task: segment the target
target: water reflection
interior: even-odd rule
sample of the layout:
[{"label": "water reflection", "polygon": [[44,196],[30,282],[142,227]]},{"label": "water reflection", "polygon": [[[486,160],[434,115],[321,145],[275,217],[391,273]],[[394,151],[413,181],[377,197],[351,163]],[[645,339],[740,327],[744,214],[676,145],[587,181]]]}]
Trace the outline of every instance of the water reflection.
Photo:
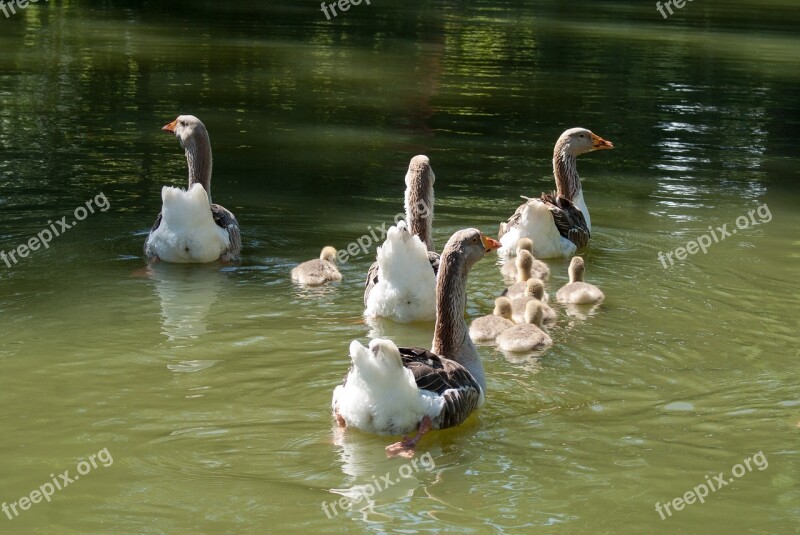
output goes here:
[{"label": "water reflection", "polygon": [[217,302],[226,276],[218,264],[190,265],[155,263],[146,268],[147,275],[153,282],[153,288],[161,303],[162,333],[171,341],[199,338],[208,332],[207,321],[213,305]]},{"label": "water reflection", "polygon": [[498,353],[502,354],[507,362],[514,365],[519,371],[532,376],[539,373],[542,369],[542,359],[546,357],[548,350],[544,350],[527,352],[509,352],[496,349]]},{"label": "water reflection", "polygon": [[[383,505],[400,503],[405,499],[413,497],[417,490],[426,486],[430,480],[436,480],[440,471],[436,469],[436,458],[441,456],[441,450],[437,447],[427,451],[422,445],[413,459],[387,459],[384,449],[377,446],[375,437],[367,440],[365,435],[357,431],[344,429],[337,426],[333,431],[333,442],[339,449],[339,458],[342,473],[346,475],[346,480],[341,487],[329,489],[333,497],[327,501],[334,502],[341,512],[340,499],[344,498],[345,510],[360,514],[364,521],[378,521],[392,518],[375,508]],[[329,503],[323,510],[331,517],[336,516],[332,513],[333,503]],[[379,437],[377,440],[384,438],[386,445],[394,441],[395,437]]]},{"label": "water reflection", "polygon": [[369,339],[380,338],[387,338],[393,340],[398,346],[405,347],[419,347],[429,349],[431,348],[434,329],[434,322],[419,322],[407,324],[398,323],[388,319],[380,318],[365,318],[364,322],[370,329],[368,336]]},{"label": "water reflection", "polygon": [[562,304],[566,313],[569,317],[577,318],[581,320],[585,320],[594,315],[597,314],[599,308],[601,307],[602,303],[586,304],[581,305],[577,304],[568,303],[566,304]]}]

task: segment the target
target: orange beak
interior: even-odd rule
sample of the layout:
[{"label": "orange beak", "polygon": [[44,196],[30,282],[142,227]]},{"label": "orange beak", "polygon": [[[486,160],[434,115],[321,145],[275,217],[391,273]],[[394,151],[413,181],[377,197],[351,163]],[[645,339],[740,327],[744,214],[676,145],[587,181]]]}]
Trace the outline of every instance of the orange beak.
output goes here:
[{"label": "orange beak", "polygon": [[486,254],[492,251],[500,248],[501,246],[500,242],[489,237],[482,235],[481,234],[481,238]]},{"label": "orange beak", "polygon": [[175,129],[178,121],[177,118],[176,119],[163,127],[162,126],[162,131],[163,131],[175,134]]},{"label": "orange beak", "polygon": [[592,150],[612,149],[614,147],[613,143],[604,139],[599,136],[592,134],[593,145]]}]

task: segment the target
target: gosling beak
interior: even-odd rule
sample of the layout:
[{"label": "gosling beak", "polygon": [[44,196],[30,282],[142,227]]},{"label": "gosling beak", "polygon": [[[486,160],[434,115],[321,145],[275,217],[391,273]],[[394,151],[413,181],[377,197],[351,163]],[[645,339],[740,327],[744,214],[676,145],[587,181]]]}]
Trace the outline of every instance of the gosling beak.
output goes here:
[{"label": "gosling beak", "polygon": [[176,118],[175,120],[168,124],[162,127],[162,131],[172,133],[174,134],[178,120]]},{"label": "gosling beak", "polygon": [[612,149],[614,146],[612,142],[606,140],[595,134],[592,134],[592,138],[593,142],[592,150]]},{"label": "gosling beak", "polygon": [[481,234],[481,238],[486,254],[492,251],[500,248],[501,246],[500,242],[489,237],[482,235]]}]

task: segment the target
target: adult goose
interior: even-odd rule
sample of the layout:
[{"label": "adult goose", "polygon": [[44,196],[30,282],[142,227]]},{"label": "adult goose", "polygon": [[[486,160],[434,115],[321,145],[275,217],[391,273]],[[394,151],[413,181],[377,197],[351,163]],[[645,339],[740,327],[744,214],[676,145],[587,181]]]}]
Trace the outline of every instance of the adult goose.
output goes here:
[{"label": "adult goose", "polygon": [[367,348],[354,340],[350,346],[351,367],[342,385],[335,387],[332,402],[332,411],[340,427],[356,427],[363,431],[391,435],[404,434],[417,430],[417,435],[386,447],[388,455],[412,456],[417,443],[428,430],[457,426],[484,402],[486,379],[479,354],[469,335],[465,318],[467,276],[472,266],[487,253],[500,247],[499,242],[483,235],[477,229],[466,229],[454,233],[443,250],[436,286],[436,319],[431,352],[418,348],[398,348],[391,340],[373,339]]},{"label": "adult goose", "polygon": [[502,245],[500,254],[506,256],[515,254],[518,240],[527,237],[533,240],[534,256],[541,258],[551,258],[571,255],[588,244],[591,232],[591,222],[588,210],[584,200],[581,183],[576,166],[577,156],[593,151],[614,148],[612,143],[583,128],[572,128],[564,132],[556,142],[553,157],[553,169],[557,191],[551,194],[544,193],[538,198],[532,198],[520,206],[508,221],[500,224],[499,239]]},{"label": "adult goose", "polygon": [[241,245],[239,225],[234,215],[222,206],[212,203],[210,191],[212,168],[212,155],[209,136],[206,127],[197,117],[190,115],[181,115],[161,129],[176,136],[184,149],[188,167],[188,186],[186,190],[168,186],[162,188],[162,210],[158,215],[145,243],[144,252],[149,262],[158,260],[175,263],[205,263],[218,260],[234,262],[239,260]]},{"label": "adult goose", "polygon": [[371,265],[367,277],[364,294],[365,316],[369,318],[382,317],[405,323],[419,321],[433,321],[435,313],[435,296],[436,274],[439,263],[439,255],[435,252],[432,237],[433,206],[434,202],[433,187],[435,177],[427,156],[421,155],[412,158],[405,179],[405,211],[406,221],[401,221],[389,229],[385,242],[377,251],[377,261]]}]

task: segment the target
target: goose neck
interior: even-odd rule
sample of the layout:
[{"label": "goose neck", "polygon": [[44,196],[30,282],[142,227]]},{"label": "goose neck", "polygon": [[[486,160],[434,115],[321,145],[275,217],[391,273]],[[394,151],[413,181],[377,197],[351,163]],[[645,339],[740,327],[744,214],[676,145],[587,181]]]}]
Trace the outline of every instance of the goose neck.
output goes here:
[{"label": "goose neck", "polygon": [[463,261],[455,255],[446,253],[441,257],[436,288],[436,319],[432,351],[438,355],[457,361],[471,372],[481,387],[485,391],[486,387],[484,370],[478,353],[469,335],[468,327],[464,315],[466,304],[466,283],[468,270]]},{"label": "goose neck", "polygon": [[416,181],[406,189],[405,202],[405,206],[406,218],[409,225],[409,230],[412,235],[417,235],[426,246],[429,251],[435,251],[432,236],[433,202],[433,188],[429,181],[426,185],[420,181]]},{"label": "goose neck", "polygon": [[211,197],[210,186],[212,170],[212,154],[210,146],[210,142],[207,136],[194,136],[191,140],[185,147],[185,154],[189,173],[188,178],[188,185],[189,189],[194,183],[200,183],[206,191],[211,203]]},{"label": "goose neck", "polygon": [[575,199],[581,191],[581,185],[576,165],[577,161],[576,155],[571,151],[562,143],[558,143],[555,148],[553,159],[553,169],[558,196],[564,197],[571,201]]}]

